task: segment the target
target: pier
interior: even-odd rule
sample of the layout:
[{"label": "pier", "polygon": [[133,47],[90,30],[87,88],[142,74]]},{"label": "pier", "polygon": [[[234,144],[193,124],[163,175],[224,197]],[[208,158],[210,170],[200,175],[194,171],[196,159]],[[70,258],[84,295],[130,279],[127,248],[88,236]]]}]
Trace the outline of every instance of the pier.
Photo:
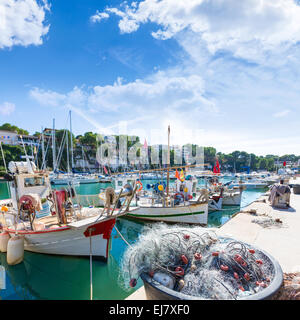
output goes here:
[{"label": "pier", "polygon": [[[290,207],[285,209],[276,208],[271,206],[268,200],[269,195],[269,191],[234,215],[231,219],[219,228],[210,228],[220,236],[230,237],[253,245],[264,250],[274,257],[279,263],[285,275],[284,285],[286,285],[286,280],[289,274],[294,274],[300,277],[300,250],[297,250],[300,242],[300,195],[294,193],[291,188]],[[146,294],[143,286],[129,296],[126,300],[146,300]],[[275,222],[269,225],[266,223],[263,227],[260,223],[268,220]],[[290,180],[290,183],[300,184],[300,177],[295,180]],[[282,287],[280,294],[284,296],[288,288]],[[296,283],[297,290],[300,290],[300,283]]]}]

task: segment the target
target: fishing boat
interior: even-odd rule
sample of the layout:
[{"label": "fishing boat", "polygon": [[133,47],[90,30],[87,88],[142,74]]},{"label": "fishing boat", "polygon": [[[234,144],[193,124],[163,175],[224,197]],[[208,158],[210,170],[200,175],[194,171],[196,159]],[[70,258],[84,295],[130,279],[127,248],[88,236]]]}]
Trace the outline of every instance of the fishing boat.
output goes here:
[{"label": "fishing boat", "polygon": [[135,209],[128,207],[137,190],[128,185],[117,196],[111,187],[106,190],[107,195],[104,208],[82,207],[73,188],[65,188],[61,190],[52,190],[48,171],[38,171],[35,164],[27,159],[27,162],[10,162],[8,166],[9,172],[5,176],[10,188],[11,200],[6,202],[7,206],[2,206],[1,222],[4,233],[8,233],[12,238],[15,234],[24,237],[24,250],[40,253],[62,255],[88,256],[92,252],[93,256],[106,261],[108,254],[111,232],[117,218],[122,216]]},{"label": "fishing boat", "polygon": [[126,216],[131,218],[140,220],[157,221],[173,223],[184,223],[205,225],[207,224],[208,206],[208,190],[203,189],[199,196],[195,194],[191,181],[186,180],[183,182],[176,182],[176,192],[172,192],[166,193],[166,185],[157,183],[149,187],[154,189],[150,194],[145,194],[141,196],[137,196],[138,198],[136,204],[139,208],[133,212],[128,213]]},{"label": "fishing boat", "polygon": [[248,179],[237,181],[233,181],[227,186],[231,188],[242,186],[248,190],[251,189],[262,189],[266,188],[271,184],[269,181],[261,179],[255,178],[246,178]]},{"label": "fishing boat", "polygon": [[136,203],[138,209],[133,212],[128,213],[127,217],[134,219],[141,220],[156,221],[174,223],[183,223],[205,225],[207,224],[208,216],[208,206],[209,198],[207,189],[201,189],[200,194],[196,194],[197,183],[197,179],[177,179],[175,183],[175,189],[172,190],[169,183],[170,179],[170,125],[168,128],[168,164],[166,169],[167,177],[166,183],[162,182],[159,182],[152,185],[148,183],[146,193],[141,184],[138,192]]},{"label": "fishing boat", "polygon": [[213,177],[207,180],[207,189],[208,187],[210,193],[210,197],[218,197],[218,196],[222,198],[221,207],[219,210],[221,210],[223,206],[240,206],[241,202],[242,194],[243,190],[245,190],[245,187],[241,185],[230,188],[227,186],[231,184],[231,181],[227,183],[224,184],[220,182],[219,181],[218,177]]}]

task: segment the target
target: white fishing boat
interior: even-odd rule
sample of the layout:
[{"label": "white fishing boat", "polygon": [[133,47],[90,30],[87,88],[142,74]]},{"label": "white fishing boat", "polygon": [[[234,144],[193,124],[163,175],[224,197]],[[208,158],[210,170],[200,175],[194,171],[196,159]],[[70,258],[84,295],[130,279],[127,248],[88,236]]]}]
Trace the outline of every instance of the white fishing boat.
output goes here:
[{"label": "white fishing boat", "polygon": [[[207,225],[208,217],[208,206],[209,198],[207,189],[201,189],[200,194],[196,193],[197,185],[197,179],[192,179],[192,175],[189,179],[177,179],[175,183],[175,190],[171,189],[169,184],[170,178],[170,125],[168,128],[168,165],[166,169],[167,177],[167,183],[157,183],[153,185],[147,185],[148,193],[139,194],[136,203],[138,210],[131,212],[126,216],[138,220],[156,221],[172,223],[185,223],[192,224]],[[142,192],[142,185],[139,191]],[[149,194],[150,188],[153,191]]]},{"label": "white fishing boat", "polygon": [[167,194],[164,185],[158,183],[153,186],[154,190],[148,195],[138,196],[137,204],[138,208],[136,211],[128,213],[126,217],[142,220],[167,222],[172,223],[183,223],[205,225],[207,224],[208,214],[208,191],[204,188],[200,194],[196,195],[196,185],[193,186],[192,181],[185,180],[181,183],[178,179],[176,182],[176,190]]},{"label": "white fishing boat", "polygon": [[11,238],[16,234],[24,238],[24,250],[40,253],[50,254],[65,255],[88,256],[92,252],[93,256],[107,261],[111,232],[117,218],[135,209],[128,207],[136,191],[129,187],[117,196],[112,188],[107,189],[106,202],[104,208],[82,207],[73,188],[68,188],[60,190],[51,190],[48,171],[37,171],[34,163],[25,163],[11,162],[8,166],[10,173],[5,176],[9,182],[11,198],[6,201],[7,206],[2,206],[1,222],[3,229],[2,233],[7,233]]},{"label": "white fishing boat", "polygon": [[[228,185],[230,185],[230,182],[224,184],[220,182],[219,181],[218,177],[214,177],[210,179],[209,178],[207,185],[208,188],[210,192],[211,197],[216,197],[218,196],[222,198],[221,206],[240,206],[241,203],[242,193],[245,188],[241,185],[232,187],[233,188],[228,188]],[[223,208],[219,209],[220,210]]]},{"label": "white fishing boat", "polygon": [[262,179],[254,178],[250,178],[250,177],[244,180],[234,181],[233,181],[227,186],[230,188],[239,187],[243,187],[248,190],[253,189],[262,189],[266,188],[271,184],[269,181]]},{"label": "white fishing boat", "polygon": [[242,197],[243,188],[238,187],[234,187],[231,189],[227,189],[229,188],[224,189],[223,196],[223,201],[222,205],[225,206],[240,206]]}]

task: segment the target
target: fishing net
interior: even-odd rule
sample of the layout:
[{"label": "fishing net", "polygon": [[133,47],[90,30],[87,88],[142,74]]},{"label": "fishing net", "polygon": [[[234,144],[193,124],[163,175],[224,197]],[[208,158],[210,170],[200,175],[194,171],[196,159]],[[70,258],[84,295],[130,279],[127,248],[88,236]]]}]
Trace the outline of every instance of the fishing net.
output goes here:
[{"label": "fishing net", "polygon": [[258,224],[262,227],[265,228],[278,228],[285,227],[280,219],[266,218],[262,218],[264,219],[254,219],[250,222]]},{"label": "fishing net", "polygon": [[135,244],[129,247],[125,252],[121,262],[120,280],[125,290],[135,286],[137,280],[142,273],[146,273],[151,277],[153,282],[168,283],[167,287],[190,296],[200,297],[198,299],[236,299],[259,292],[268,286],[274,277],[274,267],[269,258],[261,252],[250,247],[242,242],[227,238],[218,237],[214,232],[200,227],[192,227],[170,226],[163,224],[145,228]]}]

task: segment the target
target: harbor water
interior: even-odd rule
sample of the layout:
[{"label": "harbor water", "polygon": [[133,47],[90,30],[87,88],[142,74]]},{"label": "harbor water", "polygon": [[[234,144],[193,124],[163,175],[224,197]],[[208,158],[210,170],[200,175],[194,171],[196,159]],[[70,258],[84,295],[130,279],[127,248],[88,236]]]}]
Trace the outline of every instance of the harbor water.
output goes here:
[{"label": "harbor water", "polygon": [[[6,254],[0,253],[0,264],[5,270],[5,288],[0,289],[0,299],[7,300],[27,299],[75,300],[90,299],[90,267],[88,258],[83,258],[38,254],[25,251],[24,261],[18,265],[12,266],[7,265],[6,260]],[[126,245],[114,228],[113,230],[110,247],[108,263],[104,263],[96,260],[93,261],[93,299],[108,300],[124,299],[137,289],[143,284],[139,279],[137,286],[129,292],[124,290],[119,280],[119,265]],[[116,223],[118,229],[129,243],[134,243],[145,226],[144,223],[128,220],[124,218],[119,218]],[[224,224],[235,213],[240,210],[240,207],[227,207],[225,210],[209,213],[208,227],[217,227]],[[110,184],[101,184],[87,184],[76,187],[76,191],[80,194],[97,194]],[[258,198],[265,190],[247,190],[243,192],[241,207],[246,206]],[[9,192],[5,182],[0,182],[0,200],[9,197]],[[154,181],[143,181],[143,186]],[[204,181],[199,180],[199,184],[203,185]],[[55,186],[55,188],[60,188],[60,186]]]}]

